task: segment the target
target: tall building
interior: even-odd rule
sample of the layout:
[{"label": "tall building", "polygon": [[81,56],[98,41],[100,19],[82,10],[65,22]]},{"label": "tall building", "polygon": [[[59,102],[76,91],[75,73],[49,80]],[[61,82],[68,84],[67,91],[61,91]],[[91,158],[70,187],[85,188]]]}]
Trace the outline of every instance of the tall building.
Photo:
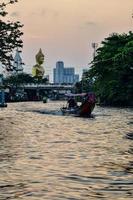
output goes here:
[{"label": "tall building", "polygon": [[60,61],[59,60],[56,64],[56,68],[54,68],[53,72],[54,78],[54,80],[53,78],[55,84],[60,84],[64,83],[69,84],[74,84],[74,83],[79,81],[79,75],[75,74],[75,69],[73,68],[68,67],[70,68],[64,68],[64,62]]},{"label": "tall building", "polygon": [[74,82],[74,78],[75,72],[74,68],[64,68],[64,72],[63,81],[65,83],[69,83],[73,84]]},{"label": "tall building", "polygon": [[64,62],[60,61],[59,60],[56,64],[56,67],[54,71],[55,73],[54,78],[55,76],[55,82],[53,82],[59,84],[63,83],[64,69]]},{"label": "tall building", "polygon": [[13,69],[8,71],[5,69],[3,72],[5,77],[7,77],[15,74],[22,73],[23,72],[23,68],[22,64],[23,66],[22,59],[18,50],[19,49],[17,49],[15,54],[13,63],[12,66],[13,64]]},{"label": "tall building", "polygon": [[14,65],[13,63],[14,71],[14,72],[18,73],[22,73],[23,71],[23,66],[22,68],[23,62],[22,64],[22,59],[18,50],[17,48],[16,53],[14,59]]}]

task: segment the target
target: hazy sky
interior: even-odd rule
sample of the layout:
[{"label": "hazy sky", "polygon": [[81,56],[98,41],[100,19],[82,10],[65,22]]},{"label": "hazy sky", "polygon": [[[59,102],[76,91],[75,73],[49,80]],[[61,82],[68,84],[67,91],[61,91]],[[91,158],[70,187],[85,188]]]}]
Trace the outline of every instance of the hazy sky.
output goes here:
[{"label": "hazy sky", "polygon": [[45,61],[44,65],[47,73],[52,75],[52,70],[55,66],[56,61],[60,60],[64,61],[66,67],[75,67],[77,73],[81,72],[83,68],[87,68],[89,63],[92,59],[92,48],[91,46],[92,42],[97,42],[100,46],[101,41],[111,33],[116,32],[121,33],[126,32],[126,34],[129,30],[133,30],[133,20],[132,16],[133,8],[133,0],[19,0],[19,2],[10,6],[9,12],[10,16],[10,20],[17,20],[21,21],[24,25],[23,29],[24,35],[23,37],[24,45],[22,56],[23,60],[26,64],[25,71],[30,72],[32,67],[35,63],[35,55],[38,51],[40,47],[45,55]]}]

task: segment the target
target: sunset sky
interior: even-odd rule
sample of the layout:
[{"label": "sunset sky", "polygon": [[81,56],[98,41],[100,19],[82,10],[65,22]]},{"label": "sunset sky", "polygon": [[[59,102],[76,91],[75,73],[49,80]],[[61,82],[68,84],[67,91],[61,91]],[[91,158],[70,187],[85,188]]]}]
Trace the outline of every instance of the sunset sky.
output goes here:
[{"label": "sunset sky", "polygon": [[14,4],[8,8],[9,13],[8,17],[12,20],[19,20],[24,25],[23,30],[24,34],[23,38],[24,44],[22,55],[23,60],[25,64],[25,71],[30,72],[32,67],[35,63],[35,55],[38,51],[40,47],[45,55],[45,61],[44,66],[46,70],[46,74],[49,74],[52,78],[52,70],[55,66],[56,61],[60,60],[64,61],[66,67],[75,67],[77,73],[81,73],[83,68],[87,68],[89,63],[92,59],[92,51],[93,51],[91,46],[92,42],[96,42],[100,45],[101,41],[111,33],[115,32],[120,33],[127,32],[133,29],[133,20],[132,16],[133,8],[133,0],[19,0],[19,3]]}]

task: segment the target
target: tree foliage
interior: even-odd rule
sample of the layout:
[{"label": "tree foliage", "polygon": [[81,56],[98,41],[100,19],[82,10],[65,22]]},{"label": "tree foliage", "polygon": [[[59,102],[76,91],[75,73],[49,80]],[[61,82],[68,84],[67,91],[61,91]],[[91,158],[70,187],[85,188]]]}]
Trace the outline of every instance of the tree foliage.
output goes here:
[{"label": "tree foliage", "polygon": [[81,81],[77,82],[75,85],[75,90],[74,88],[76,94],[77,93],[82,93],[87,92],[85,93],[93,91],[92,90],[93,80],[89,77],[88,73],[90,72],[86,71],[84,72],[83,73]]},{"label": "tree foliage", "polygon": [[91,69],[89,70],[88,74],[88,78],[94,79],[94,83],[93,88],[99,98],[100,102],[101,103],[106,105],[127,106],[133,105],[133,33],[129,32],[128,34],[117,34],[115,33],[111,35],[102,42],[102,47],[98,48],[97,50],[97,54],[92,63]]},{"label": "tree foliage", "polygon": [[32,76],[28,74],[24,73],[20,73],[20,74],[13,75],[6,78],[4,78],[4,85],[9,86],[16,86],[17,85],[18,86],[22,84],[34,83],[34,80]]},{"label": "tree foliage", "polygon": [[25,84],[46,84],[48,82],[47,78],[44,78],[40,80],[36,79],[32,76],[29,74],[25,73],[21,73],[19,74],[15,74],[6,78],[4,78],[4,84],[5,86],[9,86],[14,87],[12,86],[17,86]]},{"label": "tree foliage", "polygon": [[17,47],[22,47],[22,43],[23,43],[21,39],[22,34],[23,34],[20,29],[21,29],[23,25],[18,21],[14,22],[6,21],[3,19],[8,13],[6,10],[6,9],[9,4],[13,4],[18,1],[16,0],[2,0],[4,1],[0,3],[0,47],[3,47],[1,48],[0,49],[0,62],[2,63],[3,67],[5,67],[7,71],[13,70],[12,61],[13,60],[12,56],[13,50]]}]

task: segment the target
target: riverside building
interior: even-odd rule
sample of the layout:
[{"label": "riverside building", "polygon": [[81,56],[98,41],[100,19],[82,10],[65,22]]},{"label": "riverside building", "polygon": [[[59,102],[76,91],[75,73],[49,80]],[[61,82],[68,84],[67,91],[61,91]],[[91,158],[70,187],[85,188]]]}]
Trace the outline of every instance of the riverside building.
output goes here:
[{"label": "riverside building", "polygon": [[54,78],[53,76],[54,84],[73,84],[79,81],[79,75],[77,74],[75,74],[75,69],[71,67],[67,68],[64,67],[64,62],[62,61],[58,61],[56,64],[56,68],[54,68],[53,72]]}]

